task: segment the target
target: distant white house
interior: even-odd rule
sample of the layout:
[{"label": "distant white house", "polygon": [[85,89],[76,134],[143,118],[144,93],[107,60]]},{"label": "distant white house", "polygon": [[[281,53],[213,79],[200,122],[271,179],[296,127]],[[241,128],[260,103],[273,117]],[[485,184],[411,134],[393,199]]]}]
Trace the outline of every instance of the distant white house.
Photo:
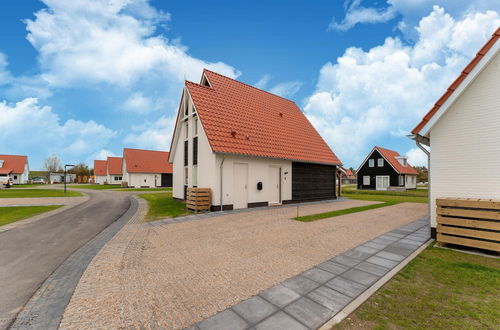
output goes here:
[{"label": "distant white house", "polygon": [[107,183],[110,184],[121,184],[123,180],[122,164],[123,158],[121,157],[107,157],[107,162],[106,160],[107,166]]},{"label": "distant white house", "polygon": [[[53,184],[59,183],[63,183],[65,182],[64,178],[65,178],[64,172],[53,172],[49,173],[49,182]],[[70,173],[66,173],[66,183],[71,183],[75,182],[76,178],[76,174]]]},{"label": "distant white house", "polygon": [[500,28],[498,28],[491,38],[483,47],[421,121],[412,131],[412,137],[419,144],[430,146],[430,204],[432,236],[436,236],[436,198],[463,198],[500,199],[500,35]]},{"label": "distant white house", "polygon": [[169,156],[168,152],[148,150],[125,148],[123,152],[123,166],[122,170],[123,176],[123,181],[127,183],[129,187],[147,187],[151,188],[156,187],[172,187],[172,165],[168,160]]},{"label": "distant white house", "polygon": [[0,155],[0,176],[9,176],[12,180],[14,184],[27,184],[29,176],[29,172],[28,157],[20,155]]},{"label": "distant white house", "polygon": [[94,183],[98,184],[102,184],[107,183],[107,161],[105,160],[94,160]]}]

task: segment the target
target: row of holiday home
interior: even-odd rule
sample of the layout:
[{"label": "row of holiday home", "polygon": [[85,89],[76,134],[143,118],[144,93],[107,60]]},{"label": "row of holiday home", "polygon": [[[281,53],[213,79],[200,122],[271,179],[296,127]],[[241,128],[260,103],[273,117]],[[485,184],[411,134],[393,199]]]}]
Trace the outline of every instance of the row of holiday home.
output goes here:
[{"label": "row of holiday home", "polygon": [[123,157],[109,157],[105,160],[94,160],[94,179],[96,184],[117,184],[129,187],[147,187],[151,188],[156,187],[172,187],[172,164],[168,162],[169,153],[160,151],[124,148],[123,153]]}]

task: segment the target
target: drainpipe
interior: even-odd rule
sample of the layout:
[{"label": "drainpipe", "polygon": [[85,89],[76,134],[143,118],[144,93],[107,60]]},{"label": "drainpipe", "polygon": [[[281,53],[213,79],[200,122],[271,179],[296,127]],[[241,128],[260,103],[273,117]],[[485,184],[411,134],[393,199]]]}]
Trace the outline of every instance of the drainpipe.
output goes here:
[{"label": "drainpipe", "polygon": [[224,156],[220,165],[220,211],[223,211],[223,166],[225,159],[225,157]]},{"label": "drainpipe", "polygon": [[419,140],[418,137],[420,136],[416,136],[415,139],[416,144],[418,148],[422,150],[427,156],[428,160],[428,197],[429,219],[431,216],[431,189],[430,170],[430,152],[425,148],[423,146]]}]

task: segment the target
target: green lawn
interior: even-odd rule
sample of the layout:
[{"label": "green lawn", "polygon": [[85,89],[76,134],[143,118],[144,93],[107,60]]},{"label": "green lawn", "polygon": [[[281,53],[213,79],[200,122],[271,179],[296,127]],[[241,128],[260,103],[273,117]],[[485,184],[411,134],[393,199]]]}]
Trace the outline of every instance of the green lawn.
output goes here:
[{"label": "green lawn", "polygon": [[46,185],[44,184],[16,184],[11,187],[12,188],[21,188],[38,187],[42,187]]},{"label": "green lawn", "polygon": [[158,187],[156,188],[128,188],[118,189],[118,191],[172,191],[172,188],[170,187]]},{"label": "green lawn", "polygon": [[111,185],[91,184],[82,184],[80,185],[69,185],[66,187],[71,188],[84,189],[99,190],[118,189],[122,187],[119,185]]},{"label": "green lawn", "polygon": [[46,212],[56,209],[63,205],[51,205],[49,206],[25,206],[3,207],[0,208],[0,226],[1,226],[21,220],[40,214]]},{"label": "green lawn", "polygon": [[143,194],[137,195],[147,201],[149,205],[149,210],[145,220],[150,221],[162,218],[169,217],[176,217],[192,213],[186,209],[185,204],[179,201],[173,200],[171,192],[160,192],[162,193]]},{"label": "green lawn", "polygon": [[437,248],[430,246],[418,256],[357,310],[333,329],[493,329],[498,329],[500,317],[500,260],[481,256],[467,254],[455,251]]},{"label": "green lawn", "polygon": [[82,196],[81,192],[72,191],[68,190],[65,194],[63,189],[31,189],[27,188],[25,189],[0,189],[0,198],[20,198],[43,197],[69,197]]},{"label": "green lawn", "polygon": [[350,189],[344,189],[342,192],[342,197],[359,200],[376,201],[383,203],[345,209],[298,217],[293,219],[304,222],[310,222],[316,220],[334,217],[351,213],[361,212],[364,211],[393,205],[404,202],[427,203],[427,190],[411,190],[404,192],[380,191],[373,191]]}]

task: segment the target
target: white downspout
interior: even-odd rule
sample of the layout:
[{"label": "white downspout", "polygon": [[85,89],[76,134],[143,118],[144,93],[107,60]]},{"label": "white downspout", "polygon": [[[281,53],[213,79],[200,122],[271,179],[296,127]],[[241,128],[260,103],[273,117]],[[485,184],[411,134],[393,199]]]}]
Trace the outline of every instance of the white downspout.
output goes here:
[{"label": "white downspout", "polygon": [[427,156],[428,160],[428,185],[428,196],[429,220],[431,216],[431,189],[430,170],[430,152],[425,148],[422,145],[418,140],[415,140],[417,147],[423,151]]},{"label": "white downspout", "polygon": [[220,211],[223,211],[223,166],[225,159],[225,157],[224,156],[220,165]]}]

